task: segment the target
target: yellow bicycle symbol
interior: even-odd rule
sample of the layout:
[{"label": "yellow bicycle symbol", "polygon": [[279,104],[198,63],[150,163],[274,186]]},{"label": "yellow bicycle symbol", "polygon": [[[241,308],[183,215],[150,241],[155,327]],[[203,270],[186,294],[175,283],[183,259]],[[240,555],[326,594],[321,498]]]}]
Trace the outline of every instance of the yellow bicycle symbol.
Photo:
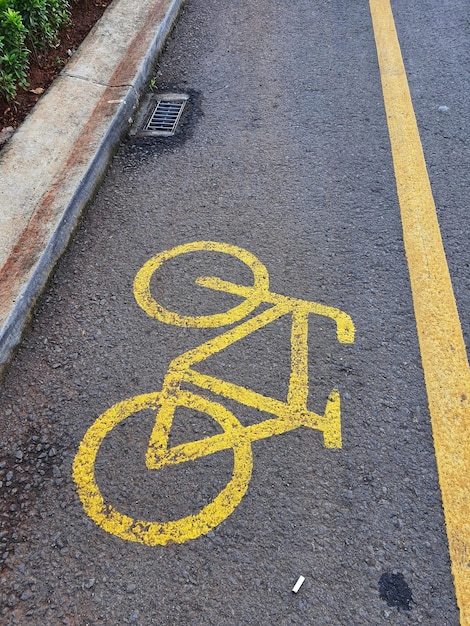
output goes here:
[{"label": "yellow bicycle symbol", "polygon": [[[311,313],[335,320],[337,337],[340,343],[354,343],[354,326],[350,317],[338,309],[269,292],[269,276],[266,268],[254,255],[235,245],[204,241],[184,244],[158,254],[145,263],[136,276],[133,289],[136,301],[147,314],[162,322],[178,326],[215,328],[240,322],[262,304],[270,304],[269,308],[179,356],[170,363],[161,391],[136,396],[117,403],[99,416],[86,433],[80,444],[73,466],[73,475],[83,507],[88,515],[104,530],[123,539],[153,545],[188,541],[208,532],[222,522],[232,513],[246,493],[252,470],[252,442],[296,429],[302,426],[319,430],[323,433],[324,445],[329,448],[341,448],[340,395],[336,388],[330,393],[323,416],[307,410],[308,380],[308,318]],[[122,421],[144,409],[156,409],[156,416],[146,455],[146,467],[151,470],[190,461],[227,449],[233,450],[234,460],[232,478],[215,499],[197,513],[177,520],[164,522],[135,519],[121,513],[105,502],[95,479],[94,466],[99,449],[108,433]],[[196,283],[207,288],[236,295],[243,299],[242,303],[224,313],[197,317],[181,316],[162,307],[151,294],[150,281],[156,270],[165,262],[179,255],[199,251],[219,252],[235,257],[248,266],[253,273],[253,285],[243,286],[212,277],[197,278]],[[292,317],[291,344],[291,370],[287,398],[285,402],[266,396],[232,383],[197,372],[192,366],[289,313]],[[185,407],[207,414],[221,426],[223,433],[172,447],[167,446],[176,407]],[[277,417],[245,427],[224,405],[180,388],[184,382]]]}]

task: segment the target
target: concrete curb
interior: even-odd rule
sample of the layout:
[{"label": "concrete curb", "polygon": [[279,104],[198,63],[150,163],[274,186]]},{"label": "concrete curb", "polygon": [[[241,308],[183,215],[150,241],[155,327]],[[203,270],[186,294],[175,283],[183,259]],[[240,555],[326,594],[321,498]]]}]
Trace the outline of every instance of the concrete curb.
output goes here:
[{"label": "concrete curb", "polygon": [[98,186],[120,141],[129,128],[160,51],[184,0],[114,0],[64,70],[0,154],[0,376],[12,357],[30,318],[34,306],[59,258],[64,251],[77,224],[81,213]]}]

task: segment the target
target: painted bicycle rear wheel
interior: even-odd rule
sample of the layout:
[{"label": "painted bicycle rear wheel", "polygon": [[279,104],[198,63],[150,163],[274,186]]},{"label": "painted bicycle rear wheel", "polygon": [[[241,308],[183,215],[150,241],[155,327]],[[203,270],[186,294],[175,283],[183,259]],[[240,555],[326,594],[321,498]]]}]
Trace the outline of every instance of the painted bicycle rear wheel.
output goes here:
[{"label": "painted bicycle rear wheel", "polygon": [[[183,406],[209,415],[220,425],[224,432],[229,434],[234,457],[233,471],[232,476],[225,488],[207,505],[197,513],[180,519],[163,522],[133,518],[116,510],[111,503],[105,502],[95,477],[95,464],[98,453],[105,438],[116,426],[129,417],[145,409],[157,410],[162,406],[163,398],[160,392],[140,395],[125,400],[116,404],[100,415],[87,431],[81,442],[73,464],[73,476],[81,502],[87,515],[105,531],[122,539],[150,545],[164,545],[170,542],[182,543],[207,533],[227,518],[239,504],[247,490],[252,470],[252,452],[251,445],[240,422],[233,414],[220,404],[188,391],[179,391],[177,397],[177,406]],[[180,462],[191,462],[183,458]]]}]

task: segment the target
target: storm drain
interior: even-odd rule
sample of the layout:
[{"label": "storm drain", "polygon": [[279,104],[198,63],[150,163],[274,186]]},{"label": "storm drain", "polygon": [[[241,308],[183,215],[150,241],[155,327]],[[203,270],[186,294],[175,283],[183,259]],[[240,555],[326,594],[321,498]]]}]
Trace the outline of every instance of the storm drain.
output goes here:
[{"label": "storm drain", "polygon": [[145,116],[143,122],[136,130],[136,134],[140,136],[155,136],[168,137],[174,135],[179,121],[189,98],[186,94],[152,94],[145,108]]}]

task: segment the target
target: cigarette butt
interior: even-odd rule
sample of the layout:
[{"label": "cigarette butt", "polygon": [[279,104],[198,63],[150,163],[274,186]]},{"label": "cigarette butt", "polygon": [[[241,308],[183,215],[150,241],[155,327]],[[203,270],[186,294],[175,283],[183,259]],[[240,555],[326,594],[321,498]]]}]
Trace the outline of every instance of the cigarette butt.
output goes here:
[{"label": "cigarette butt", "polygon": [[305,580],[305,577],[301,576],[300,575],[295,585],[292,590],[293,593],[297,593]]}]

